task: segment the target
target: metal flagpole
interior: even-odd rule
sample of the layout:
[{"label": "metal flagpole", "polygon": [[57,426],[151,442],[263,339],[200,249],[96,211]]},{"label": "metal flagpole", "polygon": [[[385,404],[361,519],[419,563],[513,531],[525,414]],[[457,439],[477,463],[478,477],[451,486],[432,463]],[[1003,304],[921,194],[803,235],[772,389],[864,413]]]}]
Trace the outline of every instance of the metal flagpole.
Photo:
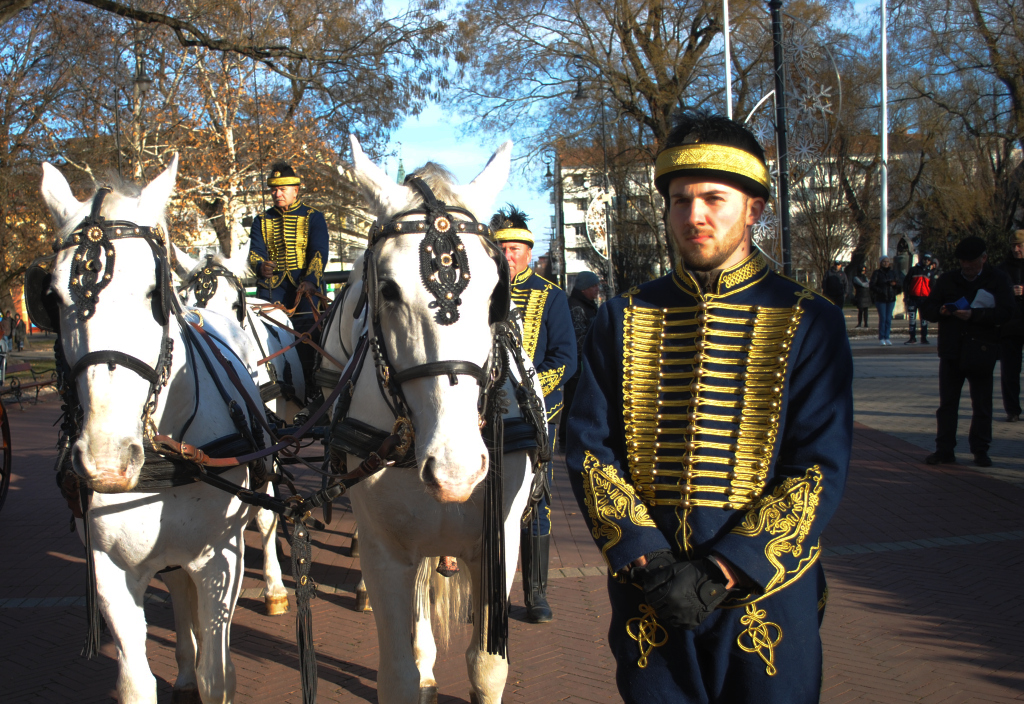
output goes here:
[{"label": "metal flagpole", "polygon": [[887,172],[888,148],[887,82],[887,15],[886,0],[880,0],[881,18],[881,109],[880,113],[881,159],[880,182],[881,197],[880,220],[880,256],[887,256],[888,224]]},{"label": "metal flagpole", "polygon": [[732,102],[731,79],[731,61],[730,38],[729,11],[729,7],[728,0],[723,0],[723,17],[724,29],[725,51],[725,83],[727,114],[728,118],[732,120]]},{"label": "metal flagpole", "polygon": [[781,0],[769,0],[774,53],[776,109],[776,139],[778,171],[778,201],[780,210],[779,217],[781,226],[782,248],[782,258],[785,276],[793,277],[790,229],[789,182],[786,103],[784,53],[782,39]]}]

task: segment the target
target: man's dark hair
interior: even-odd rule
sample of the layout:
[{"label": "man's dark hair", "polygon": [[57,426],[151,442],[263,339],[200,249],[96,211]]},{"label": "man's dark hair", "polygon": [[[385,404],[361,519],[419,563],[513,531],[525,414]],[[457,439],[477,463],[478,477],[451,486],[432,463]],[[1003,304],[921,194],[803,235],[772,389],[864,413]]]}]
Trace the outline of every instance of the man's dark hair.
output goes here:
[{"label": "man's dark hair", "polygon": [[[674,126],[666,139],[665,149],[696,143],[723,145],[736,148],[752,155],[762,163],[766,163],[765,152],[752,133],[743,125],[723,115],[714,114],[706,109],[678,111],[674,117]],[[768,199],[769,195],[768,191],[764,186],[751,179],[734,173],[716,172],[712,169],[702,169],[704,173],[717,173],[735,183],[750,196]],[[673,178],[689,174],[684,170],[666,173],[656,179],[656,185],[663,196],[667,198],[668,187]]]}]

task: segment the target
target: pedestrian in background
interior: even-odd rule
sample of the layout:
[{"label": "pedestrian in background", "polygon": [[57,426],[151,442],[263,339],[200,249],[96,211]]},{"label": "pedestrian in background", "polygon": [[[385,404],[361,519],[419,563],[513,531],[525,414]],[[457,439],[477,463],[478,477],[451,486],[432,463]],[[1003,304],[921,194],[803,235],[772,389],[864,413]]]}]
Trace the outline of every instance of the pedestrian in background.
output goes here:
[{"label": "pedestrian in background", "polygon": [[936,414],[937,422],[936,451],[925,458],[928,464],[954,463],[959,404],[964,380],[969,383],[972,406],[972,419],[968,438],[975,465],[986,467],[992,465],[988,452],[992,437],[993,371],[999,352],[1000,327],[1013,316],[1014,299],[1010,280],[1004,272],[987,264],[986,242],[980,238],[971,236],[961,241],[954,250],[961,268],[941,275],[922,306],[926,319],[939,323],[939,385],[940,403]]},{"label": "pedestrian in background", "polygon": [[[904,280],[903,286],[904,302],[909,323],[909,339],[903,344],[917,344],[917,315],[919,307],[929,295],[932,281],[931,254],[924,254],[921,261],[910,269]],[[921,330],[921,344],[929,344],[927,337],[927,320],[921,316],[920,322]]]},{"label": "pedestrian in background", "polygon": [[828,273],[823,284],[822,294],[837,306],[842,307],[844,304],[849,292],[849,281],[842,269],[842,263],[839,261],[834,261],[833,266]]},{"label": "pedestrian in background", "polygon": [[564,400],[564,407],[559,428],[559,445],[564,448],[566,439],[567,421],[579,379],[581,367],[583,343],[598,310],[597,300],[600,289],[600,279],[595,273],[586,270],[579,273],[575,279],[574,286],[569,298],[569,307],[577,345],[577,365],[575,374],[565,383]]},{"label": "pedestrian in background", "polygon": [[19,352],[24,350],[26,338],[26,325],[24,320],[20,314],[16,314],[13,333],[13,339],[14,345]]},{"label": "pedestrian in background", "polygon": [[1024,230],[1017,230],[1012,234],[1010,257],[999,267],[1010,277],[1015,304],[1014,317],[1002,327],[1000,363],[1002,400],[1007,422],[1019,422],[1022,409],[1020,402],[1020,377],[1022,366],[1022,350],[1024,350]]},{"label": "pedestrian in background", "polygon": [[892,318],[899,285],[898,275],[891,265],[891,259],[887,256],[882,256],[879,267],[872,275],[870,282],[871,297],[876,307],[879,317],[879,345],[891,345],[890,339]]},{"label": "pedestrian in background", "polygon": [[870,281],[867,271],[866,265],[862,265],[859,273],[853,277],[854,298],[854,302],[858,310],[858,322],[856,328],[862,327],[866,329],[870,326],[868,322],[869,310],[872,303],[870,288]]}]

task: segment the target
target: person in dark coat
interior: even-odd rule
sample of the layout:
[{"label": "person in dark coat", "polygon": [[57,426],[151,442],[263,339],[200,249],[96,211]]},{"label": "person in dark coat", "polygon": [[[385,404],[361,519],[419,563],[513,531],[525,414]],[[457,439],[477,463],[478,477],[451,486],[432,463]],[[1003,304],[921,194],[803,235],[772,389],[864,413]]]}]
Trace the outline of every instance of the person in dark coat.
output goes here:
[{"label": "person in dark coat", "polygon": [[776,273],[752,240],[752,229],[770,195],[771,179],[762,148],[741,123],[700,111],[681,115],[656,160],[655,184],[667,204],[667,222],[677,262],[673,272],[614,297],[601,307],[585,342],[582,372],[569,422],[566,464],[577,502],[607,566],[611,616],[607,643],[616,663],[616,684],[625,703],[816,704],[820,699],[822,663],[820,626],[827,600],[819,537],[841,501],[849,463],[853,429],[852,360],[843,313],[825,298]]},{"label": "person in dark coat", "polygon": [[[924,254],[921,260],[911,268],[904,280],[903,287],[904,300],[909,326],[910,338],[903,344],[917,344],[917,326],[918,310],[921,304],[929,296],[932,279],[931,254]],[[921,337],[920,344],[929,344],[927,337],[928,328],[926,319],[922,317],[920,321]]]},{"label": "person in dark coat", "polygon": [[887,256],[882,256],[880,260],[880,266],[872,275],[870,283],[871,298],[875,305],[879,316],[879,337],[880,345],[891,345],[890,339],[892,318],[899,285],[899,279],[896,271],[891,267],[891,259]]},{"label": "person in dark coat", "polygon": [[559,443],[563,448],[565,443],[568,417],[579,378],[584,340],[598,311],[597,300],[600,290],[600,280],[596,273],[585,270],[577,275],[569,300],[569,307],[577,344],[577,366],[575,374],[565,383],[564,400],[564,407],[559,428]]},{"label": "person in dark coat", "polygon": [[1024,230],[1017,230],[1012,234],[1010,257],[999,267],[1010,277],[1015,303],[1014,317],[1003,326],[1002,331],[1000,362],[1002,400],[1007,422],[1019,422],[1022,410],[1020,399],[1020,378],[1022,366],[1022,351],[1024,351]]},{"label": "person in dark coat", "polygon": [[940,404],[936,414],[937,422],[936,451],[925,459],[930,464],[954,463],[959,404],[964,380],[969,383],[972,406],[972,419],[968,437],[975,464],[984,468],[992,465],[988,452],[992,437],[993,371],[999,355],[1000,327],[1013,317],[1015,302],[1010,280],[1006,273],[987,264],[986,241],[972,236],[961,241],[954,252],[961,268],[941,275],[921,308],[928,320],[939,323],[939,384]]},{"label": "person in dark coat", "polygon": [[858,310],[858,322],[855,328],[869,328],[869,323],[868,317],[870,307],[872,303],[870,288],[870,280],[868,275],[866,266],[862,266],[859,273],[853,277],[854,298],[854,302]]},{"label": "person in dark coat", "polygon": [[849,289],[849,281],[842,269],[842,263],[839,261],[835,261],[832,268],[827,275],[823,284],[822,291],[823,295],[835,304],[840,307],[844,305]]}]

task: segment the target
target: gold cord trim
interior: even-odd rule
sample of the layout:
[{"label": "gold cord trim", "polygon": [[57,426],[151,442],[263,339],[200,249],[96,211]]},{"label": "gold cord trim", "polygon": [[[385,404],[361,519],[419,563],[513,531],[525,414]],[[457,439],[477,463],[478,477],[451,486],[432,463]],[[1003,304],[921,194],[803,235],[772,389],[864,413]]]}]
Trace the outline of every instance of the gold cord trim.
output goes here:
[{"label": "gold cord trim", "polygon": [[[646,668],[648,663],[648,657],[654,648],[663,646],[667,642],[668,636],[667,631],[657,622],[654,609],[645,603],[638,606],[643,617],[635,617],[628,620],[625,625],[626,631],[630,638],[638,642],[640,652],[640,656],[637,662],[639,668]],[[635,623],[636,629],[635,633],[632,627]]]},{"label": "gold cord trim", "polygon": [[536,349],[546,300],[554,284],[549,284],[543,289],[525,289],[513,288],[512,295],[513,300],[523,316],[523,345],[527,355],[533,360]]},{"label": "gold cord trim", "polygon": [[549,395],[560,386],[565,372],[565,365],[538,373],[538,378],[541,385],[543,394],[545,397]]},{"label": "gold cord trim", "polygon": [[608,539],[601,549],[607,563],[607,552],[618,543],[622,536],[622,530],[616,521],[628,520],[636,526],[656,527],[645,506],[639,499],[634,489],[620,477],[614,466],[604,464],[588,450],[584,455],[584,501],[591,519],[591,530],[594,540]]},{"label": "gold cord trim", "polygon": [[783,634],[781,627],[775,623],[765,621],[766,611],[752,603],[746,605],[746,614],[740,618],[740,623],[747,628],[737,636],[737,644],[744,652],[757,654],[765,664],[765,671],[768,676],[773,676],[778,673],[774,663],[775,648],[782,642]]}]

